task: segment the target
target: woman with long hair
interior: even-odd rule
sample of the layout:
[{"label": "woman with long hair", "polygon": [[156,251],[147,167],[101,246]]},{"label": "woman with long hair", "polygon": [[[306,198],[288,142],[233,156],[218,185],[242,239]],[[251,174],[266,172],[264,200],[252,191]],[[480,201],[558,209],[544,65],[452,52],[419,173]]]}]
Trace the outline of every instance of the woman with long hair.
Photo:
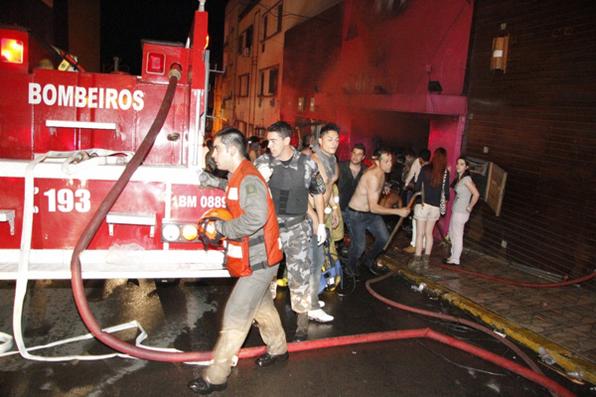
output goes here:
[{"label": "woman with long hair", "polygon": [[[415,254],[408,266],[411,269],[419,272],[428,270],[433,243],[433,230],[435,225],[441,215],[441,207],[445,208],[447,200],[449,199],[449,172],[447,169],[447,153],[444,148],[440,147],[434,151],[431,162],[423,167],[416,182],[415,191],[422,191],[421,202],[415,205],[414,210],[414,217],[416,224],[416,239]],[[422,253],[424,248],[424,256]]]},{"label": "woman with long hair", "polygon": [[457,175],[451,185],[456,194],[453,206],[449,227],[449,237],[451,241],[451,257],[443,259],[445,264],[456,265],[460,265],[460,258],[463,248],[463,241],[464,227],[469,218],[471,212],[479,198],[479,193],[470,175],[468,161],[463,157],[458,157],[456,164],[456,169]]}]

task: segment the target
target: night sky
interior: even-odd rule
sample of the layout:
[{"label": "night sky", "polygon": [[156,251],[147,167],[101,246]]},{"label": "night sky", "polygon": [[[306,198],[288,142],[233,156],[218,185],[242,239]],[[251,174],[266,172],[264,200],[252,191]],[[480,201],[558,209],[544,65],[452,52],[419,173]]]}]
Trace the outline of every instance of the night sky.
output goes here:
[{"label": "night sky", "polygon": [[[120,58],[121,69],[135,75],[140,75],[141,59],[141,39],[185,43],[191,28],[194,11],[198,8],[199,1],[195,0],[155,0],[144,2],[129,0],[102,0],[101,5],[101,63],[102,71],[111,71],[114,55]],[[221,65],[221,46],[223,42],[224,16],[226,0],[208,0],[206,6],[209,16],[209,29],[212,69],[216,64]]]}]

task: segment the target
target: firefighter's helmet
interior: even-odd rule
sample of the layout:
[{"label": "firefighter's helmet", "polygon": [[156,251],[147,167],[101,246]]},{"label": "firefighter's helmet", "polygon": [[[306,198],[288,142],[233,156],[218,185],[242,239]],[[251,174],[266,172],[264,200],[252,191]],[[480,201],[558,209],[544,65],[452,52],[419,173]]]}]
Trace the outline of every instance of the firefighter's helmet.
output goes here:
[{"label": "firefighter's helmet", "polygon": [[223,239],[223,235],[218,232],[215,227],[215,222],[219,220],[228,221],[234,218],[228,209],[224,208],[213,208],[206,211],[199,220],[198,229],[199,237],[205,246],[209,244],[218,244]]}]

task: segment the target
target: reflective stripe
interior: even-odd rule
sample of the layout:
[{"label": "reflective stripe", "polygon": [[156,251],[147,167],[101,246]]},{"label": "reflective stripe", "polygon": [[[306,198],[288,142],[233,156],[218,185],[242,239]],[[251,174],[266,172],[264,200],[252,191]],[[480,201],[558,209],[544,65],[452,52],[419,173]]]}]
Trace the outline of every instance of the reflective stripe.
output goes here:
[{"label": "reflective stripe", "polygon": [[241,245],[233,244],[235,243],[230,243],[227,248],[227,255],[232,258],[241,258],[243,257],[242,253],[242,249]]},{"label": "reflective stripe", "polygon": [[232,187],[228,189],[227,196],[227,200],[231,200],[235,201],[239,199],[238,188],[236,187]]}]

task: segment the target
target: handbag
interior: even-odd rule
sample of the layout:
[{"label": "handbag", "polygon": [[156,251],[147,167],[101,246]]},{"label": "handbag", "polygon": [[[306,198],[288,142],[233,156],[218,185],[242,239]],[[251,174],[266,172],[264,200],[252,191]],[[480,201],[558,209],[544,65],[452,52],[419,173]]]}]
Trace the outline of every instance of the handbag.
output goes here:
[{"label": "handbag", "polygon": [[443,176],[441,193],[439,209],[440,209],[440,215],[446,215],[447,205],[445,197],[445,184],[447,176],[447,170],[445,170]]}]

